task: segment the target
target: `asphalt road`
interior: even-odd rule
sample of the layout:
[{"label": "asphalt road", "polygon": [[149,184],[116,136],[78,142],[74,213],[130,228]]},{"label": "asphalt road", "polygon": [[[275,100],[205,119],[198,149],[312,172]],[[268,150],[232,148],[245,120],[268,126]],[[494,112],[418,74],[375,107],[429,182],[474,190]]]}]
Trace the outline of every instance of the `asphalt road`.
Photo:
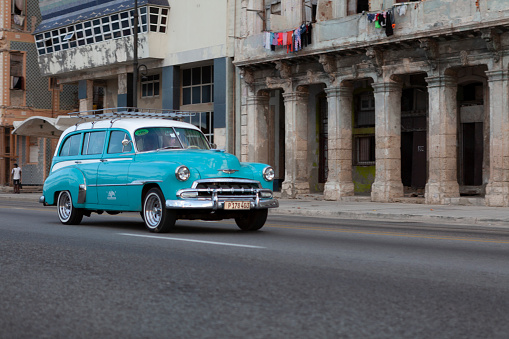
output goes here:
[{"label": "asphalt road", "polygon": [[174,233],[159,235],[146,232],[138,214],[93,215],[78,226],[67,226],[59,224],[55,208],[0,200],[0,338],[508,338],[509,332],[509,229],[380,222],[270,216],[266,225],[260,232],[248,233],[240,232],[232,221],[209,223],[193,221],[179,221]]}]

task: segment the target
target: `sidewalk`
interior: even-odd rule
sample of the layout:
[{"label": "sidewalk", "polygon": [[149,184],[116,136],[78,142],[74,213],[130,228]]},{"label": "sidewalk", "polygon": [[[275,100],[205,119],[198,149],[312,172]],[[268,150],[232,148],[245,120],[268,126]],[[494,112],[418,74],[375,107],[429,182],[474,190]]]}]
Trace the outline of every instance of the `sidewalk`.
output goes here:
[{"label": "sidewalk", "polygon": [[[299,199],[279,199],[280,208],[270,210],[271,215],[297,215],[309,217],[318,217],[344,219],[369,220],[404,221],[436,223],[509,227],[509,207],[464,206],[460,205],[428,205],[420,203],[375,203],[369,201],[369,197],[356,199],[358,201],[322,201],[311,197]],[[0,192],[0,199],[19,201],[26,201],[38,203],[41,193],[26,193],[16,194]]]}]

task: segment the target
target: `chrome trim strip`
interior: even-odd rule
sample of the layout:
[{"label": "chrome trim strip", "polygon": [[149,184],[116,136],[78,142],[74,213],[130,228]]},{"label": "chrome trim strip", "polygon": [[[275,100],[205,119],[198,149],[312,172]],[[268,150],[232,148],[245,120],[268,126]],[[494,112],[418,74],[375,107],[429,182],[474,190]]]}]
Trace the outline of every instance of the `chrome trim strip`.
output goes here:
[{"label": "chrome trim strip", "polygon": [[134,186],[143,185],[147,183],[152,183],[163,182],[163,180],[137,180],[130,183],[122,184],[99,184],[87,185],[90,187],[97,187],[116,186]]},{"label": "chrome trim strip", "polygon": [[79,187],[78,197],[77,202],[78,204],[82,204],[85,203],[86,199],[87,187],[85,184],[80,184]]},{"label": "chrome trim strip", "polygon": [[136,180],[132,182],[127,184],[128,186],[131,185],[143,185],[147,183],[154,183],[163,182],[163,180]]},{"label": "chrome trim strip", "polygon": [[[200,189],[192,188],[190,189],[182,189],[177,192],[177,196],[180,200],[166,200],[166,208],[171,209],[187,208],[192,209],[209,209],[213,210],[224,209],[224,203],[227,201],[244,201],[249,200],[251,204],[251,209],[272,208],[280,207],[277,199],[271,198],[261,198],[262,193],[268,193],[273,194],[272,190],[268,189],[230,189]],[[197,196],[199,193],[207,193],[212,195],[209,197],[201,197],[185,198],[181,196],[187,193],[196,193]],[[233,195],[234,194],[247,193],[252,193],[248,195]],[[232,195],[218,195],[221,193],[231,193]]]},{"label": "chrome trim strip", "polygon": [[[224,209],[224,205],[225,201],[244,201],[247,199],[228,199],[224,201],[204,200],[194,200],[189,199],[185,200],[166,200],[166,209],[208,209],[213,210]],[[251,201],[251,209],[275,208],[279,207],[279,203],[277,199],[270,199],[268,200],[260,200],[259,202]]]}]

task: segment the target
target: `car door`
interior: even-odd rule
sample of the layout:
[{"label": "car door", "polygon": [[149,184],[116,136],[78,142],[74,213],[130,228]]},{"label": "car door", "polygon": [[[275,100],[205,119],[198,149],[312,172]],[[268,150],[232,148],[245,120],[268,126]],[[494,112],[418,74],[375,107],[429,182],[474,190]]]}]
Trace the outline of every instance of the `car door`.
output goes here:
[{"label": "car door", "polygon": [[[114,208],[113,206],[128,206],[129,200],[127,186],[127,181],[129,168],[134,156],[134,149],[128,132],[124,130],[111,130],[109,133],[106,147],[98,169],[97,176],[98,194],[99,204]],[[130,143],[123,144],[126,139]]]},{"label": "car door", "polygon": [[81,155],[80,159],[77,162],[77,167],[81,170],[85,177],[87,186],[86,204],[97,204],[98,202],[97,172],[101,160],[105,142],[106,132],[105,130],[99,130],[97,131],[88,131],[84,133]]}]

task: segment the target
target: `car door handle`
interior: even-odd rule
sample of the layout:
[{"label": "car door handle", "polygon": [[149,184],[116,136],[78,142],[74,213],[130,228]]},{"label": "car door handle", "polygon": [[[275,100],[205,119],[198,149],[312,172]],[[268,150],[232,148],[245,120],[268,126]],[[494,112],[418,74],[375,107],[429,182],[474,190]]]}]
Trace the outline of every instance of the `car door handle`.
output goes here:
[{"label": "car door handle", "polygon": [[79,161],[75,161],[76,164],[81,164],[83,162]]},{"label": "car door handle", "polygon": [[100,159],[101,162],[106,162],[109,160],[105,159]]}]

